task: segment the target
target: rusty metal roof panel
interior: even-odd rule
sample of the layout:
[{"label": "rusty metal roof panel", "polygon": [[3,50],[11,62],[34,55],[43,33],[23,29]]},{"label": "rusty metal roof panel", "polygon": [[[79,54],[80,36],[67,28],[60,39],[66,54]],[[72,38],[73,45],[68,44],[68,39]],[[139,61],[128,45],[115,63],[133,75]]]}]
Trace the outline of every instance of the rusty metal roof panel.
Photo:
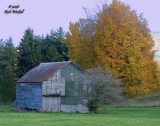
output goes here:
[{"label": "rusty metal roof panel", "polygon": [[36,67],[32,69],[23,76],[16,82],[18,83],[41,83],[56,71],[61,68],[70,63],[72,62],[70,61],[65,61],[63,62],[54,62],[46,63],[42,63]]}]

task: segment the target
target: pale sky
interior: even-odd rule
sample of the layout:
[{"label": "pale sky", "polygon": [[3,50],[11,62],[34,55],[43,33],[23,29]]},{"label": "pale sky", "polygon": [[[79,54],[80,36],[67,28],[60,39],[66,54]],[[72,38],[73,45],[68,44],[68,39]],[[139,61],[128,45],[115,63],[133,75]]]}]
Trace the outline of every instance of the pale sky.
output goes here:
[{"label": "pale sky", "polygon": [[[105,1],[103,0],[0,0],[0,39],[7,39],[11,36],[16,47],[18,45],[21,39],[24,34],[24,31],[29,27],[31,27],[36,35],[44,35],[50,32],[51,28],[55,30],[61,26],[63,27],[64,31],[68,31],[69,29],[69,21],[74,22],[78,21],[79,18],[85,17],[85,12],[84,14],[83,7],[89,8],[87,9],[92,10],[97,9],[96,4],[96,3],[100,4],[100,1]],[[160,0],[120,0],[123,2],[130,5],[132,9],[137,10],[138,13],[144,13],[144,17],[148,20],[149,26],[152,32],[160,32],[160,18],[159,14],[160,10]],[[20,5],[20,7],[16,10],[25,9],[24,13],[22,14],[5,14],[4,11],[9,9],[8,6],[11,5]],[[106,1],[109,5],[112,1],[113,0],[106,0]]]}]

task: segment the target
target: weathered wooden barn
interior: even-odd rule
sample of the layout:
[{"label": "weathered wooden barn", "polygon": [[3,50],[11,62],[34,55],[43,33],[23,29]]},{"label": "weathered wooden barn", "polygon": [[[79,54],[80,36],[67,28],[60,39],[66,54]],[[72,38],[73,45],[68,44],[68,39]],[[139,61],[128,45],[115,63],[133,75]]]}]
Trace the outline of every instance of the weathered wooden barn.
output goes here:
[{"label": "weathered wooden barn", "polygon": [[22,108],[35,109],[40,111],[57,112],[61,112],[59,111],[66,112],[88,112],[88,110],[86,106],[79,103],[78,98],[78,82],[80,75],[85,73],[82,69],[72,62],[70,61],[63,61],[65,62],[60,62],[42,63],[38,66],[32,69],[28,72],[16,82],[16,108]]}]

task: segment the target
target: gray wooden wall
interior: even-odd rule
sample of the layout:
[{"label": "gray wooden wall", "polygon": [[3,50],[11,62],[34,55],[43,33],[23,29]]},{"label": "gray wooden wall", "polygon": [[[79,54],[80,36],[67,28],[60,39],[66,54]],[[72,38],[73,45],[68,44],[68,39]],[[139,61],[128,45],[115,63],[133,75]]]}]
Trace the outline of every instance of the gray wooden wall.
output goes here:
[{"label": "gray wooden wall", "polygon": [[58,96],[52,97],[54,96],[50,97],[51,96],[47,97],[44,97],[43,95],[42,100],[42,111],[51,112],[60,112],[61,110],[60,96]]},{"label": "gray wooden wall", "polygon": [[[43,82],[42,85],[42,111],[53,112],[60,112],[61,110],[61,98],[60,96],[64,96],[65,94],[65,77],[62,77],[61,74],[61,69],[60,69],[57,71]],[[57,96],[58,94],[59,96]]]},{"label": "gray wooden wall", "polygon": [[57,71],[52,75],[44,81],[43,80],[42,87],[42,95],[46,95],[57,94],[61,94],[59,95],[64,96],[65,94],[65,77],[62,77],[61,74],[61,69]]}]

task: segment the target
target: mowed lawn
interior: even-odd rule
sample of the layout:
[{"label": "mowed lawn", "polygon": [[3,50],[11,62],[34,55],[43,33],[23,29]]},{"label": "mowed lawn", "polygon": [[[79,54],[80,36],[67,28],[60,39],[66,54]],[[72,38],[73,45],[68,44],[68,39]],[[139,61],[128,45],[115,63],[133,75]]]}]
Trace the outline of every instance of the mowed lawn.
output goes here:
[{"label": "mowed lawn", "polygon": [[22,112],[9,112],[9,110],[13,108],[6,106],[1,106],[0,109],[0,126],[160,126],[160,107],[148,107],[144,108],[124,107],[110,107],[103,109],[99,110],[102,112],[102,111],[105,113],[97,114],[87,114],[71,113],[73,114],[67,113],[40,113],[26,112],[28,113]]}]

